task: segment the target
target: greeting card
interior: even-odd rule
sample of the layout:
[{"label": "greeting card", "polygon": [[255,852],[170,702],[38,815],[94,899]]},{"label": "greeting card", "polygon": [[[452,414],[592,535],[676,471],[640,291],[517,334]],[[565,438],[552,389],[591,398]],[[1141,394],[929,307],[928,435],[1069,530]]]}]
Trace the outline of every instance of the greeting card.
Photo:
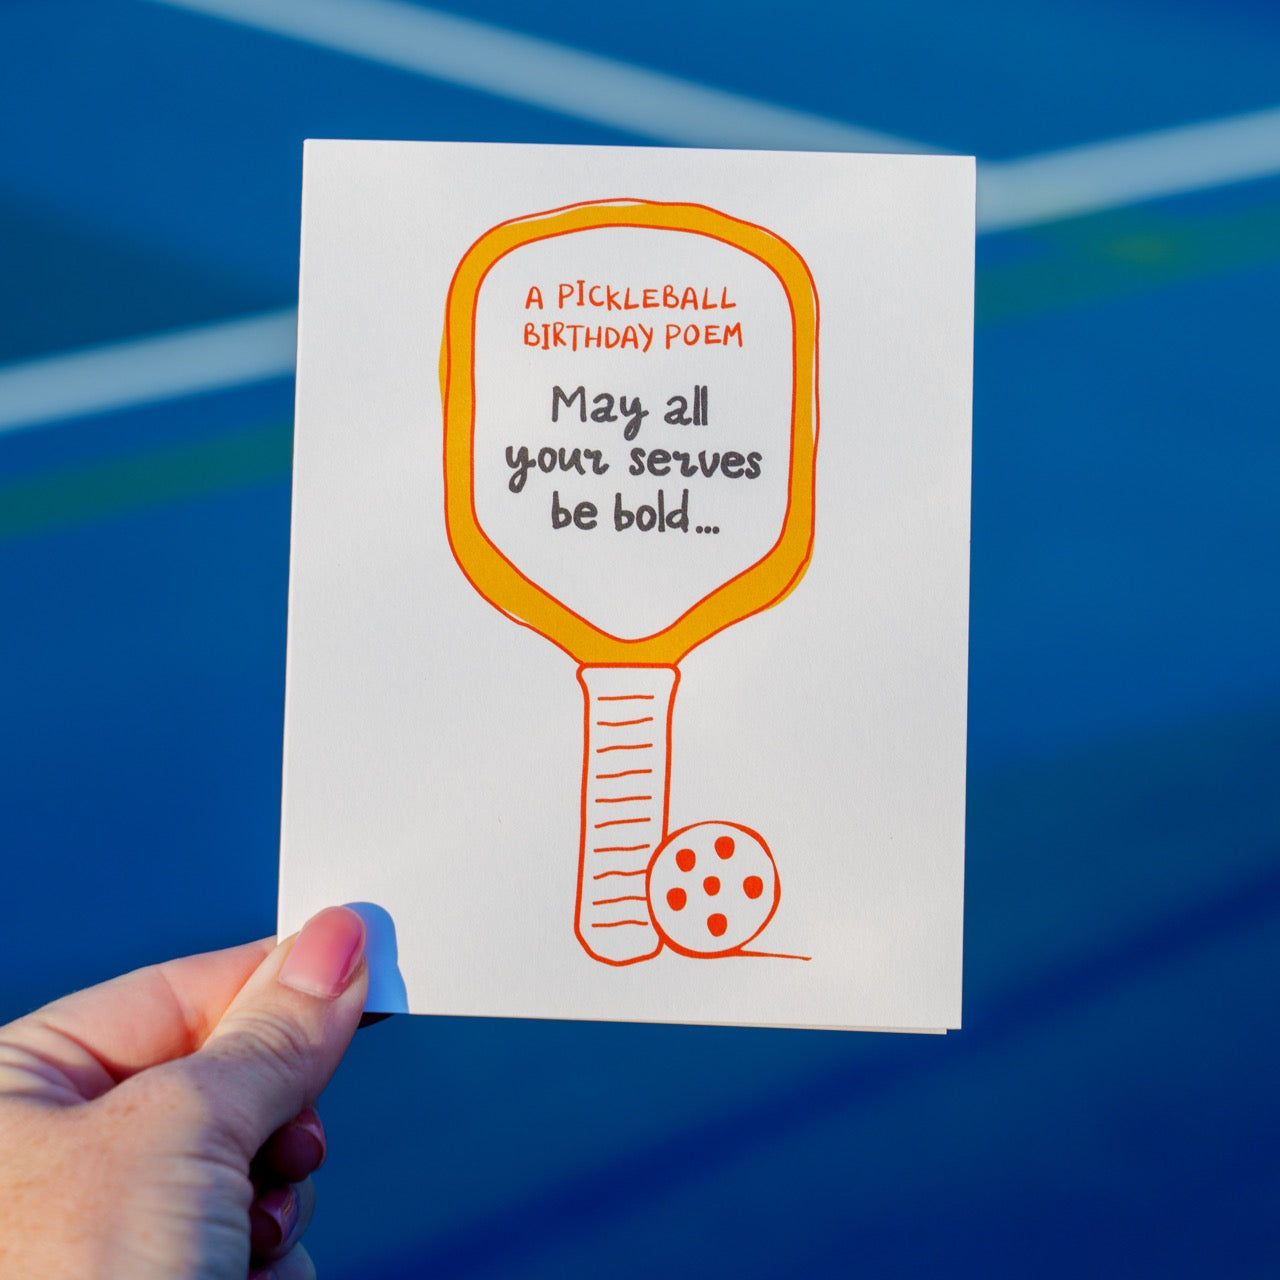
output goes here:
[{"label": "greeting card", "polygon": [[361,903],[374,940],[372,1008],[461,1014],[936,1030],[960,1025],[974,172],[971,159],[939,157],[325,141],[306,144],[280,894],[282,933],[332,901]]}]

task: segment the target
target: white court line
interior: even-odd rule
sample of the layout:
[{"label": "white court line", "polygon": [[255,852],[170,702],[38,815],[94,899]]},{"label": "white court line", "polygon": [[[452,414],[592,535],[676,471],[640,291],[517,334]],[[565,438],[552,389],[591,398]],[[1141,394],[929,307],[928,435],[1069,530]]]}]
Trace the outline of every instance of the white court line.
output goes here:
[{"label": "white court line", "polygon": [[918,143],[751,98],[478,21],[391,0],[151,0],[156,3],[230,21],[378,63],[664,143],[689,146],[854,151],[932,151]]},{"label": "white court line", "polygon": [[978,229],[982,232],[998,232],[1273,175],[1280,173],[1280,107],[1253,113],[1079,146],[1008,161],[978,163]]},{"label": "white court line", "polygon": [[[149,0],[153,3],[207,15],[620,130],[652,141],[685,145],[813,150],[927,152],[938,148],[730,93],[488,24],[393,0]],[[1008,160],[978,163],[978,230],[1001,231],[1280,172],[1280,108]]]},{"label": "white court line", "polygon": [[[825,150],[930,151],[920,144],[746,98],[492,26],[389,0],[149,0],[247,25],[629,132],[653,141],[698,145]],[[978,231],[995,232],[1280,173],[1280,108],[978,166]],[[0,367],[0,432],[292,375],[295,313],[292,309]]]},{"label": "white court line", "polygon": [[282,377],[293,374],[296,337],[296,311],[290,308],[22,362],[0,368],[0,432]]}]

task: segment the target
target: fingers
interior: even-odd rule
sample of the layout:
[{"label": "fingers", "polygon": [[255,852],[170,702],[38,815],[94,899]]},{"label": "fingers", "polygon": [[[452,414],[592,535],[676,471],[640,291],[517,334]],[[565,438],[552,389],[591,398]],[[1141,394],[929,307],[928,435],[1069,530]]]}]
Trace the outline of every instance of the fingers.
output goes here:
[{"label": "fingers", "polygon": [[275,1131],[257,1154],[251,1167],[251,1175],[256,1185],[269,1186],[302,1181],[321,1167],[325,1157],[327,1145],[323,1126],[314,1108],[307,1107],[293,1119]]},{"label": "fingers", "polygon": [[250,1210],[250,1236],[251,1252],[254,1258],[272,1262],[282,1258],[297,1244],[310,1222],[315,1209],[315,1191],[313,1182],[308,1178],[299,1183],[273,1189],[262,1194],[253,1203]]},{"label": "fingers", "polygon": [[171,1067],[188,1077],[207,1111],[207,1123],[247,1165],[270,1138],[323,1090],[354,1035],[367,992],[368,976],[364,961],[365,927],[358,914],[338,906],[323,911],[309,921],[299,935],[282,943],[254,972],[199,1051]]},{"label": "fingers", "polygon": [[316,1271],[310,1257],[302,1245],[296,1245],[288,1254],[273,1264],[264,1266],[251,1272],[249,1280],[316,1280]]},{"label": "fingers", "polygon": [[40,1094],[55,1101],[72,1102],[96,1098],[125,1078],[144,1069],[189,1054],[201,1044],[247,980],[275,946],[271,939],[194,956],[145,968],[63,998],[0,1030],[0,1058],[10,1064],[25,1061],[34,1066],[12,1090]]}]

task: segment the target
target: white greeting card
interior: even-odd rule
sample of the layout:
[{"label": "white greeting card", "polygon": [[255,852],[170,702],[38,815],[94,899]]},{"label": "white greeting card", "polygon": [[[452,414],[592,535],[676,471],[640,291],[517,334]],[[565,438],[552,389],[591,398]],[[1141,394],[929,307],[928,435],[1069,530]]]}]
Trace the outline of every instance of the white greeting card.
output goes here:
[{"label": "white greeting card", "polygon": [[306,144],[279,922],[283,934],[331,902],[361,903],[374,939],[371,1008],[431,1013],[924,1030],[958,1027],[961,989],[974,168],[969,158],[613,148],[317,141]]}]

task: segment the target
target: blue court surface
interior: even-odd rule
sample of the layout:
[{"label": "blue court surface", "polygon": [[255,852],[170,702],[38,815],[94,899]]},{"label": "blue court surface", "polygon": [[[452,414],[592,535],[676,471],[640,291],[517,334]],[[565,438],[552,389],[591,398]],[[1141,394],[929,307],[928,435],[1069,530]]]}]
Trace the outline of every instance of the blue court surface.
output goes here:
[{"label": "blue court surface", "polygon": [[729,145],[904,146],[978,154],[985,205],[978,244],[965,1029],[944,1038],[400,1017],[362,1032],[322,1106],[332,1140],[309,1244],[327,1280],[361,1277],[1272,1277],[1280,1273],[1280,358],[1280,9],[1266,0],[995,0],[753,6],[657,0],[642,6],[483,0],[446,9],[371,0],[7,0],[0,8],[0,726],[0,1021],[122,968],[273,932],[284,676],[292,394],[289,333],[296,292],[301,143],[308,136]]}]

